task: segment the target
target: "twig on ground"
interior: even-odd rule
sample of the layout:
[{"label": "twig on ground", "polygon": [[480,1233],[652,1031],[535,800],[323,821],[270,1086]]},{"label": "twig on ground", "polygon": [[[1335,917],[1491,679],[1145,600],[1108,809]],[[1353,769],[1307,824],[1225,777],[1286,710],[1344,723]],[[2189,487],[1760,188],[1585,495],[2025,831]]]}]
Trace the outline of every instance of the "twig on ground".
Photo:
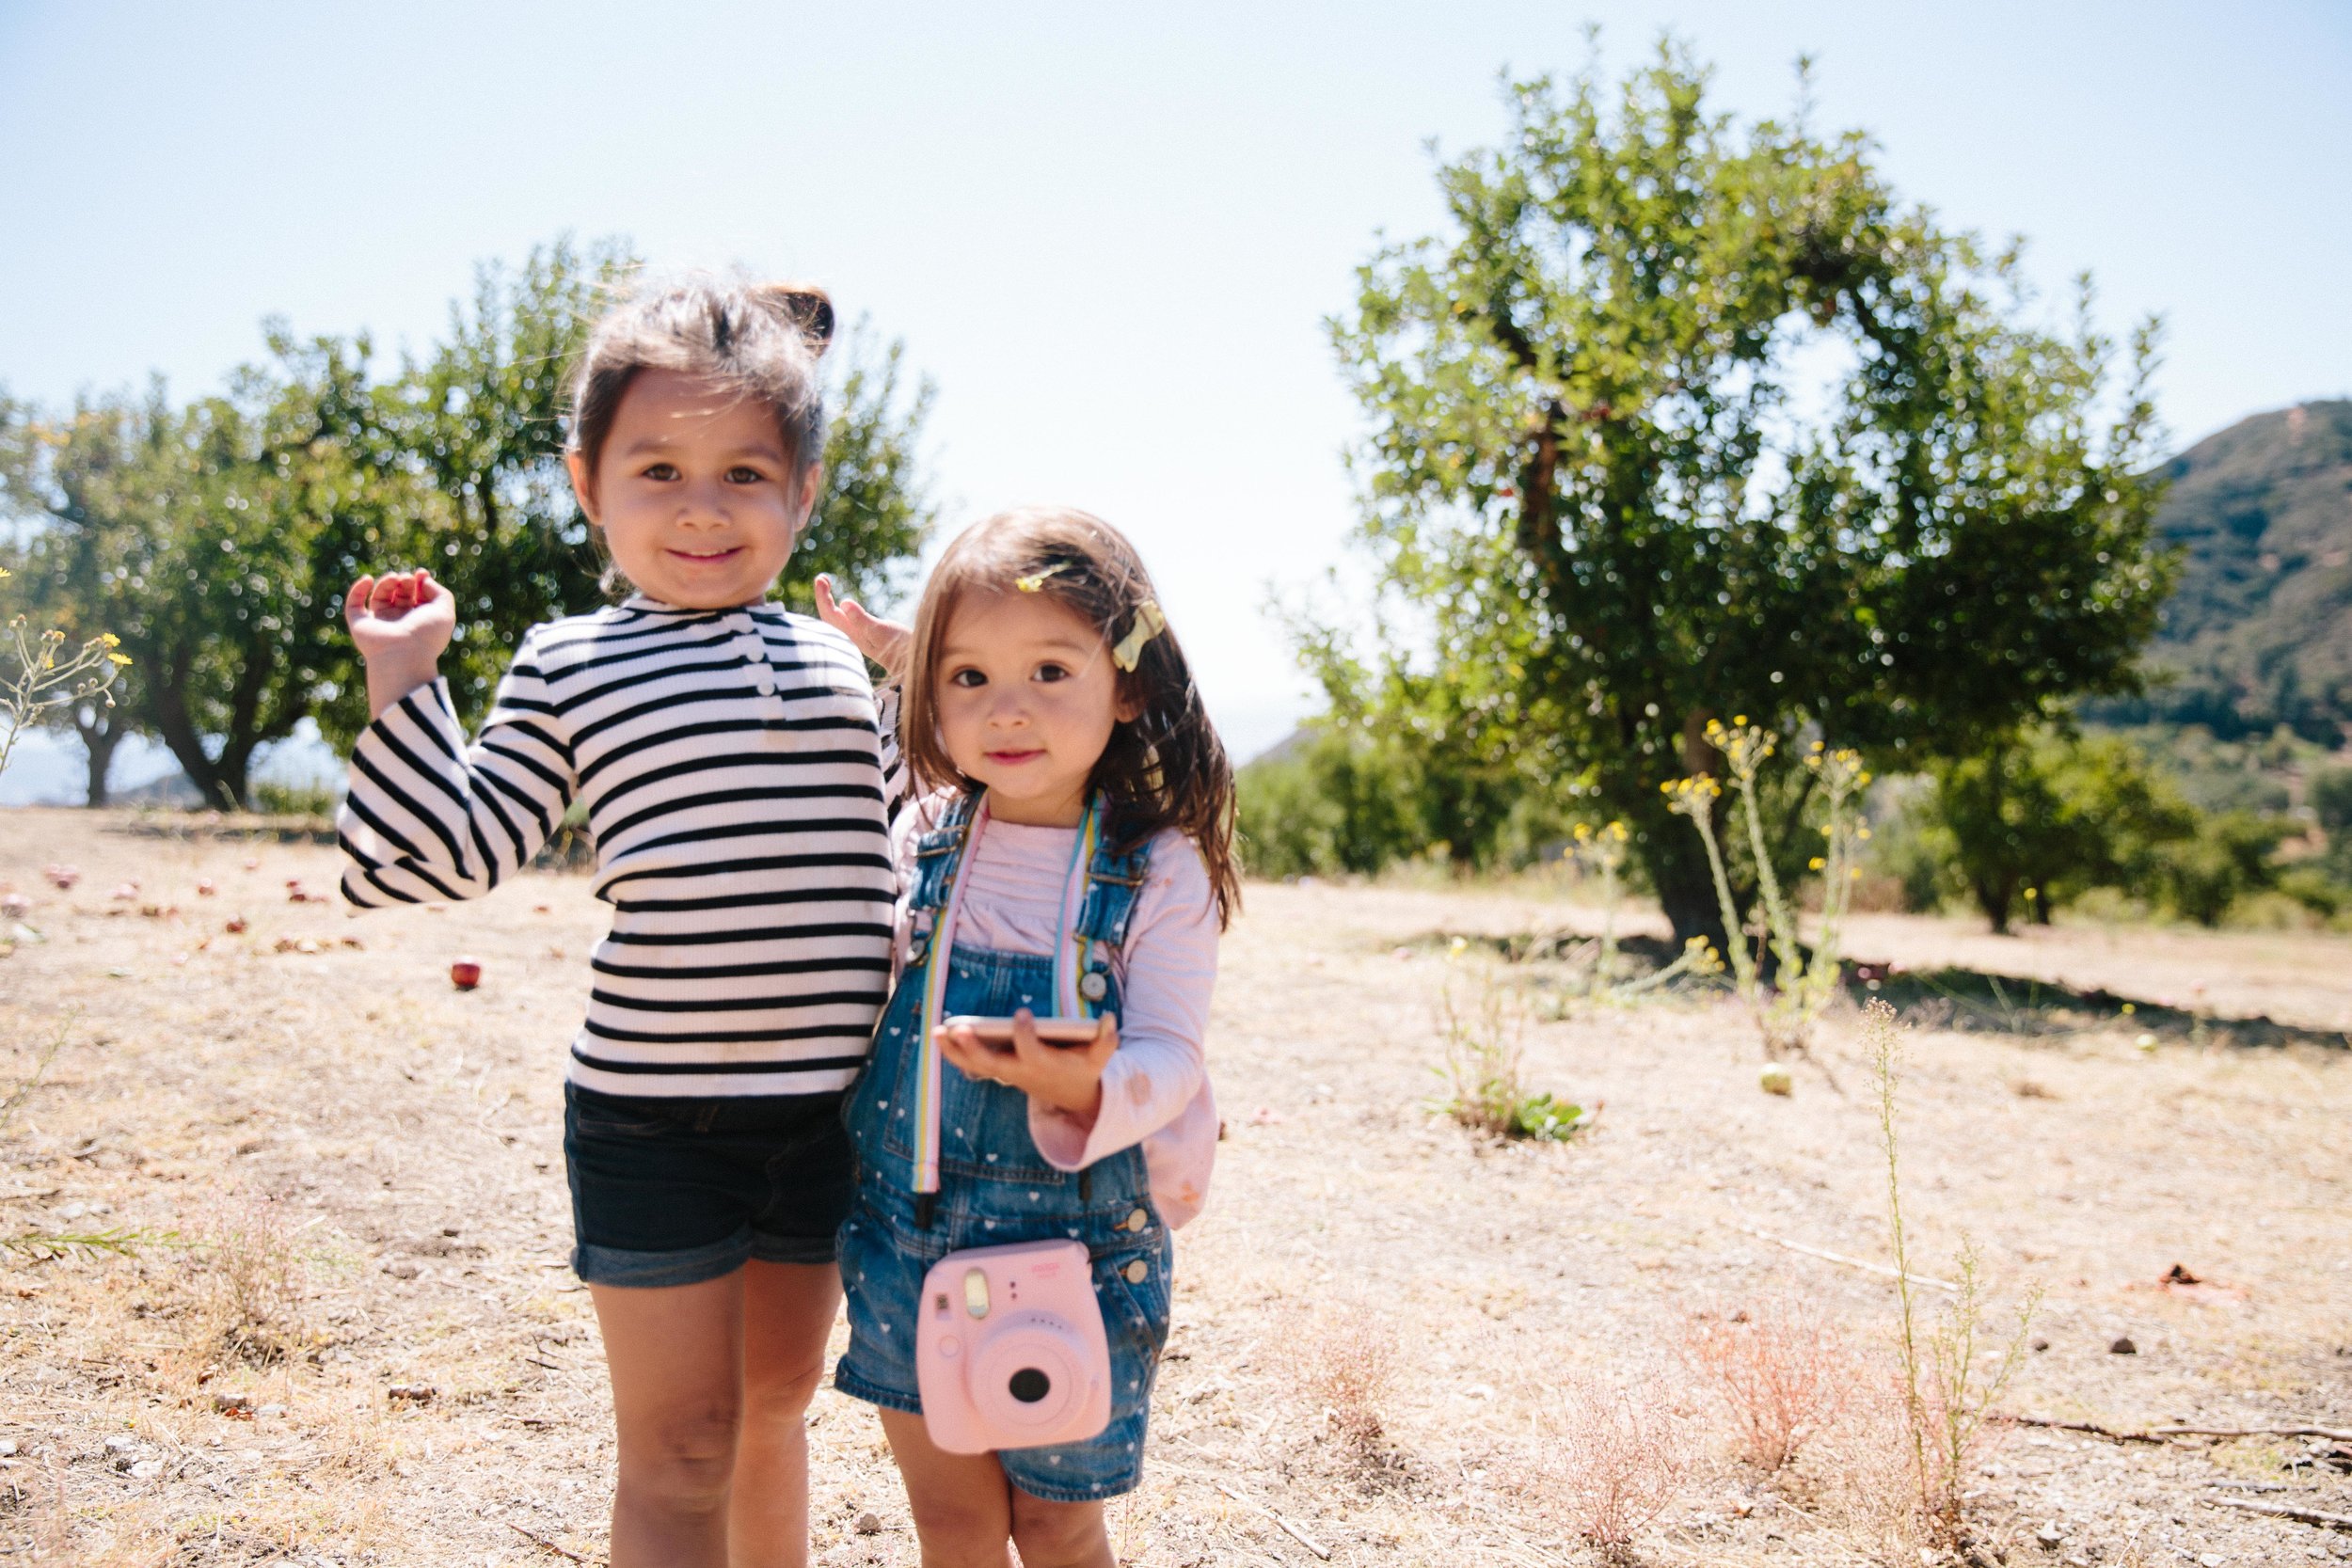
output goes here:
[{"label": "twig on ground", "polygon": [[2352,1531],[2352,1516],[2243,1498],[2203,1497],[2199,1499],[2209,1505],[2284,1518],[2324,1528]]},{"label": "twig on ground", "polygon": [[1911,1283],[1956,1292],[1959,1287],[1952,1283],[1918,1275],[1901,1275],[1894,1268],[1788,1240],[1755,1228],[1741,1227],[1746,1233],[1795,1252],[1891,1278],[1905,1277]]},{"label": "twig on ground", "polygon": [[2137,1431],[2121,1431],[2091,1423],[2017,1416],[2003,1416],[1996,1418],[2012,1425],[2078,1432],[2120,1442],[2158,1443],[2176,1437],[2238,1438],[2270,1436],[2308,1436],[2352,1442],[2352,1430],[2306,1424],[2224,1428],[2167,1424]]},{"label": "twig on ground", "polygon": [[2150,1433],[2120,1431],[2088,1422],[2004,1415],[1993,1418],[2009,1425],[2081,1433],[2122,1443],[2160,1444],[2165,1440]]},{"label": "twig on ground", "polygon": [[1332,1551],[1305,1532],[1303,1528],[1272,1509],[1239,1493],[1222,1481],[1212,1481],[1215,1489],[1229,1498],[1262,1513],[1285,1532],[1310,1550],[1321,1560],[1329,1560]]},{"label": "twig on ground", "polygon": [[590,1568],[600,1568],[596,1560],[569,1550],[511,1521],[506,1521],[508,1528],[540,1548],[575,1562],[586,1565]]},{"label": "twig on ground", "polygon": [[2325,1427],[2314,1425],[2287,1425],[2241,1428],[2205,1428],[2169,1424],[2148,1429],[2159,1436],[2205,1436],[2228,1438],[2262,1436],[2312,1436],[2352,1443],[2352,1429]]}]

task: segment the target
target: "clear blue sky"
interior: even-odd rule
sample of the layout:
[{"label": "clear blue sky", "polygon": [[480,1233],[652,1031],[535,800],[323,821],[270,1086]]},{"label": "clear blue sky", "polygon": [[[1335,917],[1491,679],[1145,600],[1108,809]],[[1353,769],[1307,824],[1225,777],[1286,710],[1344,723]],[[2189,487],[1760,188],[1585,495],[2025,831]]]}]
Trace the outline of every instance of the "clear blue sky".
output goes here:
[{"label": "clear blue sky", "polygon": [[8,171],[0,242],[0,384],[40,400],[165,375],[193,393],[259,350],[258,321],[278,312],[304,331],[372,330],[387,352],[432,339],[481,258],[513,258],[559,232],[628,235],[659,265],[736,264],[816,278],[907,346],[940,386],[933,465],[951,525],[1013,501],[1063,500],[1097,509],[1138,538],[1237,752],[1277,739],[1307,700],[1263,608],[1266,583],[1303,583],[1340,555],[1352,499],[1338,455],[1355,427],[1322,334],[1380,230],[1407,237],[1438,223],[1428,141],[1449,154],[1490,140],[1502,126],[1496,72],[1575,70],[1589,20],[1620,67],[1671,25],[1716,66],[1719,103],[1750,115],[1784,110],[1798,53],[1816,56],[1820,122],[1869,129],[1899,187],[1961,226],[2029,237],[2032,271],[2052,286],[2091,269],[2110,327],[2161,310],[2170,326],[2162,408],[2184,443],[2259,409],[2352,391],[2352,6],[2119,4],[1523,4],[1071,7],[497,4],[126,6],[0,1],[0,140]]}]

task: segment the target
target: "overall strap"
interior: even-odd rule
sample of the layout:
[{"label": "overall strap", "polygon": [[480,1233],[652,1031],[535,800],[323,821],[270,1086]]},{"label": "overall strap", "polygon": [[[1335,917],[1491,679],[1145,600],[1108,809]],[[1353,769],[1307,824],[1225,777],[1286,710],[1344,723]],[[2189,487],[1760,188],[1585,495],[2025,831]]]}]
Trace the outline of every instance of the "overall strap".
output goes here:
[{"label": "overall strap", "polygon": [[917,928],[928,932],[931,915],[945,904],[958,867],[959,854],[977,799],[971,795],[959,794],[946,802],[935,826],[915,835],[914,863],[909,893],[909,911],[917,916]]},{"label": "overall strap", "polygon": [[1088,866],[1086,891],[1075,927],[1076,934],[1093,944],[1116,947],[1124,942],[1136,898],[1149,873],[1152,841],[1148,835],[1124,849],[1117,846],[1118,832],[1106,830]]}]

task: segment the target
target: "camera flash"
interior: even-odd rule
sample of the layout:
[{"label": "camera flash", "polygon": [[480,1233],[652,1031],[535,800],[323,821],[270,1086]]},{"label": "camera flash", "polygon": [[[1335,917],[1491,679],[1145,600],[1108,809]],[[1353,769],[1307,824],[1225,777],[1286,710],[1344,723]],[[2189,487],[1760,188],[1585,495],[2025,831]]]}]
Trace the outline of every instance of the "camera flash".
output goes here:
[{"label": "camera flash", "polygon": [[975,1319],[984,1318],[990,1310],[990,1294],[988,1278],[984,1270],[975,1267],[966,1272],[963,1282],[963,1290],[966,1310]]}]

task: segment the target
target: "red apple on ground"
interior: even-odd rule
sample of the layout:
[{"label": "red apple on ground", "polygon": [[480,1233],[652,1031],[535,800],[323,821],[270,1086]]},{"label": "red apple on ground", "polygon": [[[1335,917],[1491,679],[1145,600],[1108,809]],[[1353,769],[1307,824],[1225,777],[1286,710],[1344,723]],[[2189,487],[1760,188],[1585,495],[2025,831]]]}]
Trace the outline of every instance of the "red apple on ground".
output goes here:
[{"label": "red apple on ground", "polygon": [[468,958],[462,958],[452,962],[450,973],[453,985],[460,990],[469,990],[476,988],[480,982],[482,967],[478,960]]}]

